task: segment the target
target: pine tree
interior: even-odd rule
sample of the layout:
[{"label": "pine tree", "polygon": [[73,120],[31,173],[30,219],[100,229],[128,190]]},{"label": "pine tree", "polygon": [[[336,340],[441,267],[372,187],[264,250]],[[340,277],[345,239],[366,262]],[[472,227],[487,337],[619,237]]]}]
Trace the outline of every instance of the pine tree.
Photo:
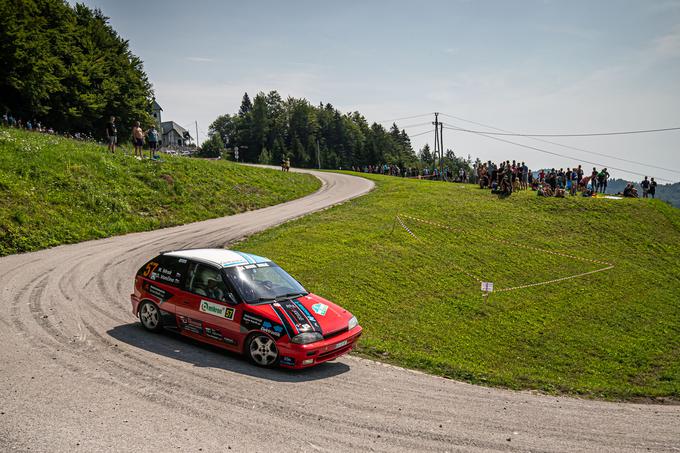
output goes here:
[{"label": "pine tree", "polygon": [[238,112],[239,116],[243,117],[247,115],[252,109],[252,103],[249,96],[247,92],[243,96],[242,100],[241,105]]}]

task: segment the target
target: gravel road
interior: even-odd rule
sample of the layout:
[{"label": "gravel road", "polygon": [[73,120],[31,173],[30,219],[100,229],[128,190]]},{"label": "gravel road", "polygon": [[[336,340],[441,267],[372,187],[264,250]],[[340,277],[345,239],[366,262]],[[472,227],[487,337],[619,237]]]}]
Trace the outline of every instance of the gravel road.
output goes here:
[{"label": "gravel road", "polygon": [[136,269],[161,250],[194,247],[218,247],[243,236],[368,192],[373,185],[367,180],[346,175],[312,172],[325,183],[317,193],[285,204],[223,218],[151,232],[133,234],[0,258],[0,451],[86,452],[257,451],[662,451],[680,451],[680,406],[607,403],[485,388],[439,378],[351,356],[301,372],[259,369],[238,357],[170,334],[148,335],[130,312],[129,297]]}]

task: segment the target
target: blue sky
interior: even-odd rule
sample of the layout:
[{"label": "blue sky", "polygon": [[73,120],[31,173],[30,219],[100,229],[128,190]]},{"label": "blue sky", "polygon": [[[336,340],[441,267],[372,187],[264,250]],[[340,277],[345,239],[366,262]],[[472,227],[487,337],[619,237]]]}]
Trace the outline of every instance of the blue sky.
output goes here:
[{"label": "blue sky", "polygon": [[[434,1],[430,2],[332,1],[170,1],[86,0],[87,5],[101,8],[119,33],[130,41],[133,52],[142,58],[166,118],[187,125],[197,119],[201,137],[218,114],[236,112],[244,92],[277,90],[283,96],[305,97],[314,104],[329,102],[344,112],[359,110],[370,121],[381,121],[436,111],[516,132],[531,133],[595,132],[680,126],[680,0],[636,1]],[[464,133],[445,130],[444,143],[458,154],[495,160],[510,159],[526,160],[533,169],[545,166],[569,167],[585,160],[679,182],[680,173],[660,170],[526,139],[513,140],[579,159],[562,158]],[[548,139],[571,146],[680,171],[680,132],[631,136]],[[431,116],[397,122],[404,127],[433,120]],[[412,138],[417,149],[432,138],[427,134]],[[411,136],[429,130],[427,126],[406,127]],[[474,125],[444,117],[450,125],[469,127]],[[637,175],[611,170],[615,176],[637,179]]]}]

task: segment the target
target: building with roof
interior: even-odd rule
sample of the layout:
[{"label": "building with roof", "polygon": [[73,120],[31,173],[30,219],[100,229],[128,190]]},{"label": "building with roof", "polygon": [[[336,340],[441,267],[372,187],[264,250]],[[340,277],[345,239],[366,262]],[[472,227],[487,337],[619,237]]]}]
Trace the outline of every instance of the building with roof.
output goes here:
[{"label": "building with roof", "polygon": [[173,121],[167,121],[165,122],[161,122],[162,146],[172,146],[183,147],[188,145],[192,138],[188,130]]}]

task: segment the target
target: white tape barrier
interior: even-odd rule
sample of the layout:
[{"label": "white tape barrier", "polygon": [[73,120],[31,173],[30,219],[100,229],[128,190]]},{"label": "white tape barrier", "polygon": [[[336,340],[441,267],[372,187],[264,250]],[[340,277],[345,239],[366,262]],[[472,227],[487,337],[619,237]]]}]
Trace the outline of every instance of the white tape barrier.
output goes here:
[{"label": "white tape barrier", "polygon": [[[489,237],[482,237],[468,231],[466,233],[477,238],[485,240],[490,240],[510,246],[522,248],[539,252],[592,263],[605,266],[601,268],[577,274],[534,283],[525,284],[511,287],[497,289],[493,290],[493,283],[483,281],[455,264],[449,263],[455,268],[466,275],[475,280],[482,285],[482,291],[486,293],[493,291],[496,292],[504,292],[532,287],[546,285],[586,276],[609,270],[615,268],[614,264],[602,261],[570,255],[565,253],[548,250],[517,243],[501,239]],[[398,214],[396,219],[402,227],[413,237],[419,241],[422,240],[404,223],[403,219],[408,219],[452,232],[461,231],[460,229],[455,229],[445,225],[403,214]],[[485,283],[490,284],[492,289],[486,290],[483,287]]]}]

